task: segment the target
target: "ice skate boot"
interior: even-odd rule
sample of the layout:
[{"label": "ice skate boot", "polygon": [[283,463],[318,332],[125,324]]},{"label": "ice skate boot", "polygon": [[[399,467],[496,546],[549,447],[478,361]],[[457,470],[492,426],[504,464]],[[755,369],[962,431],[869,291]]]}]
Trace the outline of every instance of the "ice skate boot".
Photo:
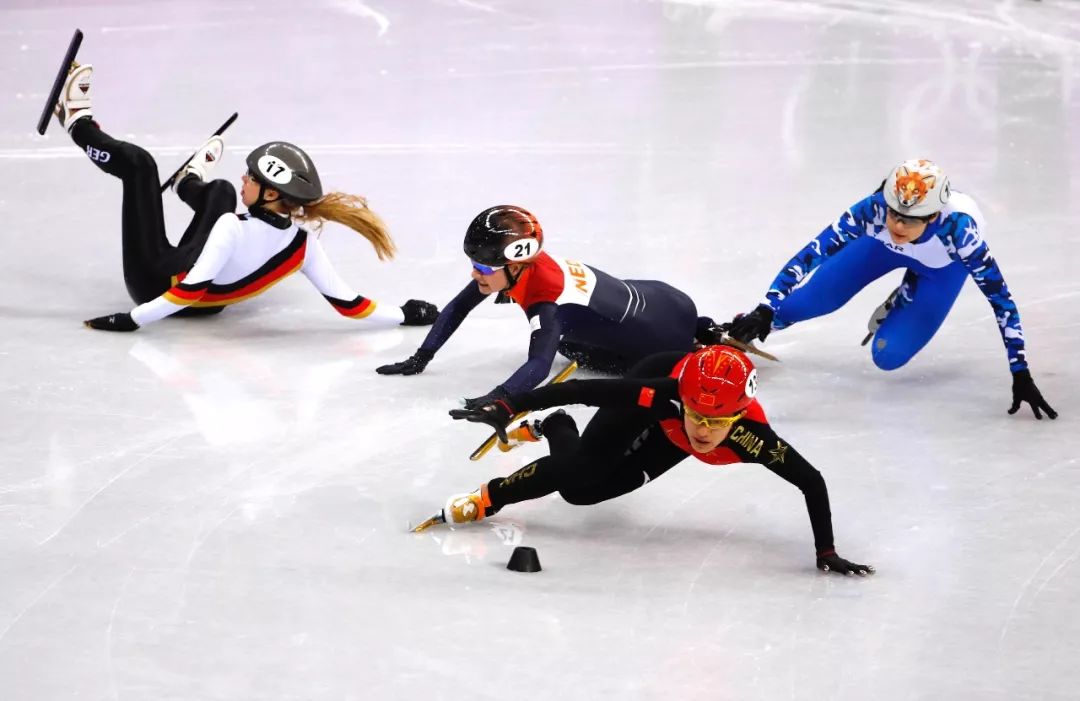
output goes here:
[{"label": "ice skate boot", "polygon": [[432,526],[445,523],[456,524],[462,524],[481,520],[487,515],[491,505],[487,485],[483,484],[476,490],[470,493],[453,495],[447,501],[442,510],[412,529],[412,532],[421,532]]},{"label": "ice skate boot", "polygon": [[220,159],[224,150],[223,138],[216,135],[210,137],[196,152],[189,162],[185,165],[173,180],[174,193],[178,188],[180,183],[188,177],[193,175],[205,182],[209,174]]},{"label": "ice skate boot", "polygon": [[525,419],[518,427],[507,432],[508,443],[498,441],[498,449],[503,452],[508,452],[518,447],[527,443],[538,442],[544,437],[540,420],[534,420],[531,422]]},{"label": "ice skate boot", "polygon": [[54,111],[58,119],[69,133],[75,123],[80,119],[92,117],[90,91],[93,68],[91,64],[83,64],[73,61]]},{"label": "ice skate boot", "polygon": [[892,291],[885,301],[875,309],[869,320],[867,325],[868,333],[862,341],[860,345],[864,346],[868,344],[889,314],[891,310],[895,307],[896,301],[900,291],[899,287]]}]

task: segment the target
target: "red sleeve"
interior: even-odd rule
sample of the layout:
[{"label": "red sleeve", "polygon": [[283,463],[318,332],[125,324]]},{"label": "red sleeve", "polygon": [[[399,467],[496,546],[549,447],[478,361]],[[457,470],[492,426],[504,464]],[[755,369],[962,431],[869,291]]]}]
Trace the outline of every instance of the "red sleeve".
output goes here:
[{"label": "red sleeve", "polygon": [[747,409],[746,418],[753,421],[764,424],[769,424],[763,409],[757,400],[755,398]]}]

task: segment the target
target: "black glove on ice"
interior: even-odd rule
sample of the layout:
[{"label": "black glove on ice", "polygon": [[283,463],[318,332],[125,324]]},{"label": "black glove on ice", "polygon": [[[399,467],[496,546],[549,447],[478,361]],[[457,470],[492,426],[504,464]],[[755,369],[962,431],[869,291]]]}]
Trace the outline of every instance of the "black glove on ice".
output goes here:
[{"label": "black glove on ice", "polygon": [[121,332],[130,332],[140,329],[139,325],[133,321],[130,313],[125,312],[99,317],[84,321],[85,326],[92,329]]},{"label": "black glove on ice", "polygon": [[1042,420],[1041,410],[1044,410],[1050,419],[1056,419],[1058,414],[1044,399],[1032,378],[1029,370],[1025,369],[1013,374],[1013,382],[1012,387],[1013,401],[1008,413],[1015,414],[1019,409],[1023,401],[1029,403],[1036,418]]},{"label": "black glove on ice", "polygon": [[375,369],[377,373],[385,375],[414,375],[423,372],[427,365],[434,356],[433,352],[422,349],[418,349],[414,354],[407,359],[401,362],[384,365]]},{"label": "black glove on ice", "polygon": [[401,325],[410,326],[425,326],[433,324],[438,317],[439,311],[435,305],[425,301],[410,299],[401,308],[405,318]]},{"label": "black glove on ice", "polygon": [[853,563],[837,555],[835,550],[829,550],[818,553],[816,561],[817,568],[826,572],[830,571],[849,576],[854,575],[864,576],[872,574],[876,571],[872,566]]}]

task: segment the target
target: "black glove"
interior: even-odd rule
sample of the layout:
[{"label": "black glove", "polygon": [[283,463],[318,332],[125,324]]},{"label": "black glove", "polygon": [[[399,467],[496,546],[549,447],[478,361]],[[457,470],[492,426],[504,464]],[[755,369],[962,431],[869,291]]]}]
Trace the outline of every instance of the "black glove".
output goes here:
[{"label": "black glove", "polygon": [[420,348],[414,354],[404,361],[385,365],[376,368],[377,373],[385,375],[414,375],[423,372],[427,365],[434,356],[433,352]]},{"label": "black glove", "polygon": [[464,399],[464,407],[467,409],[479,409],[500,400],[505,401],[509,400],[509,392],[500,385],[496,387],[490,392],[484,395],[477,397]]},{"label": "black glove", "polygon": [[410,326],[424,326],[433,324],[439,315],[439,310],[435,305],[422,300],[409,299],[405,304],[401,306],[405,318],[401,325]]},{"label": "black glove", "polygon": [[123,332],[130,332],[140,329],[139,325],[133,321],[130,313],[125,312],[95,318],[84,321],[84,325],[88,328],[100,330]]},{"label": "black glove", "polygon": [[1032,378],[1029,370],[1025,369],[1014,373],[1012,387],[1013,400],[1012,405],[1008,411],[1010,415],[1015,414],[1021,406],[1021,402],[1029,402],[1036,419],[1042,420],[1041,410],[1045,410],[1049,419],[1056,419],[1058,415],[1043,398]]},{"label": "black glove", "polygon": [[771,324],[775,314],[772,308],[766,305],[760,305],[748,313],[737,316],[727,326],[726,330],[729,336],[744,343],[749,343],[755,338],[763,342],[771,330]]},{"label": "black glove", "polygon": [[515,412],[506,400],[497,400],[480,408],[472,409],[458,409],[450,410],[449,415],[456,420],[466,420],[471,422],[484,423],[492,427],[498,435],[500,442],[509,443],[505,428]]},{"label": "black glove", "polygon": [[875,570],[872,566],[853,563],[837,555],[835,551],[831,549],[817,553],[816,565],[818,569],[826,572],[830,571],[849,576],[857,574],[863,576],[874,574]]},{"label": "black glove", "polygon": [[702,346],[716,345],[720,344],[731,325],[731,322],[719,325],[713,324],[699,326],[695,333],[695,343]]}]

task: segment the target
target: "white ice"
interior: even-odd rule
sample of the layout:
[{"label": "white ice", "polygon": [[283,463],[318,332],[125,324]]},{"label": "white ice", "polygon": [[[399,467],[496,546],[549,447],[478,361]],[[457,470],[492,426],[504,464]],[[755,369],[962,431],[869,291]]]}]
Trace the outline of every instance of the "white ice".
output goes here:
[{"label": "white ice", "polygon": [[[4,0],[0,12],[0,200],[5,242],[0,267],[2,405],[0,475],[0,698],[7,699],[1073,699],[1080,698],[1080,478],[1077,465],[1080,179],[1080,2],[1069,0],[699,0],[355,0],[243,2]],[[690,460],[636,493],[595,507],[573,507],[554,497],[512,507],[474,527],[405,533],[452,495],[542,455],[539,447],[467,461],[485,431],[447,419],[458,398],[487,392],[523,361],[529,328],[517,308],[484,304],[419,377],[380,377],[372,368],[411,355],[423,329],[374,330],[338,316],[299,276],[211,320],[167,320],[127,336],[87,331],[80,320],[130,308],[120,268],[120,182],[99,173],[54,122],[44,139],[32,129],[73,28],[87,33],[79,59],[95,64],[93,107],[104,128],[148,147],[168,172],[232,111],[239,110],[218,175],[237,180],[250,147],[277,137],[308,147],[329,187],[365,194],[391,225],[402,255],[381,265],[365,241],[338,227],[323,236],[339,270],[365,294],[390,305],[415,296],[443,304],[468,280],[460,239],[471,216],[490,204],[518,203],[539,214],[552,252],[582,259],[618,276],[666,279],[719,320],[753,306],[787,257],[907,157],[936,158],[980,204],[989,222],[987,237],[1021,309],[1033,375],[1061,419],[1005,414],[1011,398],[1007,360],[989,305],[969,282],[937,337],[907,367],[885,374],[859,345],[867,318],[900,276],[878,281],[839,312],[774,335],[767,344],[784,362],[761,365],[762,399],[773,423],[828,479],[839,553],[879,568],[871,580],[817,573],[802,495],[758,465],[711,469]],[[536,546],[544,571],[526,576],[503,569],[514,544]],[[179,234],[187,212],[168,195],[168,225]]]}]

